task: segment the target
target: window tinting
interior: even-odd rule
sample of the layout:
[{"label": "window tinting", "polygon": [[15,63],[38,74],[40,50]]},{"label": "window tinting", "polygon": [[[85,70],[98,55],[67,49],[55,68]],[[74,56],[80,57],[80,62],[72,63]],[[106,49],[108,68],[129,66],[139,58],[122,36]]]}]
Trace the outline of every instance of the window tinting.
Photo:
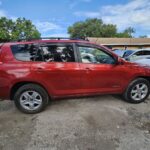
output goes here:
[{"label": "window tinting", "polygon": [[86,47],[79,47],[79,50],[81,57],[83,63],[89,63],[104,64],[114,64],[115,62],[114,58],[113,57],[102,50],[96,48]]},{"label": "window tinting", "polygon": [[143,54],[141,55],[150,55],[150,51],[146,50],[148,51],[143,51]]},{"label": "window tinting", "polygon": [[138,56],[149,55],[150,55],[150,51],[146,50],[148,51],[140,51],[134,54],[134,55]]},{"label": "window tinting", "polygon": [[37,57],[37,58],[42,56],[43,57],[43,61],[48,62],[75,62],[75,59],[73,47],[72,45],[61,45],[63,46],[55,45],[41,45],[39,49],[40,49],[38,54]]}]

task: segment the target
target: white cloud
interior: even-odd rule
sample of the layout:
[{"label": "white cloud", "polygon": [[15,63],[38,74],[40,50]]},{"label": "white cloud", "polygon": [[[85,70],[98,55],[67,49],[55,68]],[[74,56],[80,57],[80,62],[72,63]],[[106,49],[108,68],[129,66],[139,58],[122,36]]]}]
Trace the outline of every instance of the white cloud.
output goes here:
[{"label": "white cloud", "polygon": [[93,0],[71,0],[71,2],[69,6],[70,9],[72,9],[76,6],[82,2],[88,3],[92,1]]},{"label": "white cloud", "polygon": [[4,17],[7,16],[5,11],[1,10],[0,11],[0,17]]},{"label": "white cloud", "polygon": [[117,25],[121,28],[123,28],[127,26],[139,26],[143,28],[149,29],[150,27],[150,0],[132,0],[132,1],[124,5],[108,6],[106,6],[102,8],[103,14],[102,18],[105,22],[110,23],[117,23]]},{"label": "white cloud", "polygon": [[101,9],[101,10],[93,12],[75,12],[74,14],[77,16],[81,16],[93,18],[95,17],[100,18],[102,18],[105,23],[110,23],[117,24],[120,30],[121,30],[129,26],[138,27],[142,28],[145,30],[146,30],[150,31],[150,0],[130,0],[129,2],[125,4],[111,5],[103,6]]},{"label": "white cloud", "polygon": [[80,12],[75,12],[74,15],[78,16],[82,16],[90,18],[99,17],[100,16],[99,12],[84,12],[78,11]]},{"label": "white cloud", "polygon": [[58,30],[62,29],[59,25],[49,22],[45,21],[47,22],[42,22],[38,21],[34,23],[37,28],[41,33],[45,33],[50,31],[53,30]]},{"label": "white cloud", "polygon": [[70,34],[64,33],[56,33],[54,34],[47,34],[44,36],[49,37],[67,37],[68,39],[69,35]]},{"label": "white cloud", "polygon": [[12,19],[14,21],[15,21],[19,18],[13,16],[9,18]]}]

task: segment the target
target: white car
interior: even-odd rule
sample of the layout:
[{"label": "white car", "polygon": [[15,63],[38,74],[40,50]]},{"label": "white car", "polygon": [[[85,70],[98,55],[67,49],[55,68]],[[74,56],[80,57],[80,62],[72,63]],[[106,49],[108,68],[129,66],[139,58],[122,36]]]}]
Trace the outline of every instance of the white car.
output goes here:
[{"label": "white car", "polygon": [[[126,60],[131,62],[135,62],[140,64],[149,65],[150,67],[150,49],[140,49],[136,50],[122,50],[123,54],[119,51],[119,54],[121,54],[120,56]],[[118,51],[114,51],[117,55],[118,55]]]},{"label": "white car", "polygon": [[150,49],[139,49],[137,50],[126,50],[123,55],[123,58],[129,61],[134,62],[138,60],[150,58]]},{"label": "white car", "polygon": [[137,60],[134,62],[145,65],[150,66],[150,58],[146,58],[144,59]]}]

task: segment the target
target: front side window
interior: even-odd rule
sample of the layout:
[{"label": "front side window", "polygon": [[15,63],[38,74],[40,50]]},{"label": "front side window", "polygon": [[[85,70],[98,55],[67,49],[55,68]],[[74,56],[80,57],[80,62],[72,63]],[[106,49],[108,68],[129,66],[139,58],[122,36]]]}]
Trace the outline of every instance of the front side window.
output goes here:
[{"label": "front side window", "polygon": [[97,48],[89,47],[87,47],[79,46],[79,50],[81,57],[82,63],[88,63],[103,64],[115,64],[115,59],[109,54],[108,54],[102,50]]}]

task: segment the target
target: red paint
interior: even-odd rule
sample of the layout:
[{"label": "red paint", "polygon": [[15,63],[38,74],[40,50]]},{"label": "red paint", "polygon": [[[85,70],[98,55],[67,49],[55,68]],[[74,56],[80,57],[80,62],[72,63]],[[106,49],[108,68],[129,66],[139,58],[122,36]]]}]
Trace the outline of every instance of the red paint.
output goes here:
[{"label": "red paint", "polygon": [[[118,57],[112,52],[108,49],[94,44],[86,41],[64,40],[39,40],[41,41],[27,42],[7,43],[2,46],[0,52],[0,99],[10,99],[11,91],[14,85],[19,84],[17,83],[31,82],[39,84],[45,88],[51,97],[56,98],[72,96],[94,95],[99,94],[110,94],[114,93],[119,94],[123,93],[131,81],[138,77],[150,77],[150,68],[142,67],[132,63],[127,62]],[[25,62],[16,60],[13,55],[10,48],[11,45],[22,44],[26,44],[37,43],[74,43],[74,44],[78,43],[96,46],[102,48],[107,52],[109,52],[112,56],[118,60],[118,64],[110,65],[112,64],[86,64],[79,62],[68,63],[54,62]]]}]

